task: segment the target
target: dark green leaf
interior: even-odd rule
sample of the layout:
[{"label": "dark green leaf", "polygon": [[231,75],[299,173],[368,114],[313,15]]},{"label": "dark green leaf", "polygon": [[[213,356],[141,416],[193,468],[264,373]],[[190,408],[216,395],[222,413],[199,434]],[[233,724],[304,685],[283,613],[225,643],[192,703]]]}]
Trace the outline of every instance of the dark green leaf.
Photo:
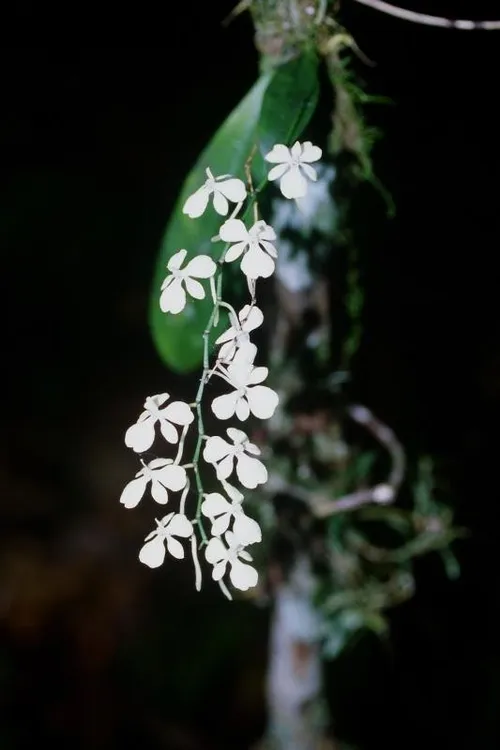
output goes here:
[{"label": "dark green leaf", "polygon": [[[171,256],[182,248],[188,249],[188,259],[197,254],[208,254],[216,258],[220,256],[222,245],[210,242],[210,238],[217,234],[222,220],[210,205],[202,217],[193,220],[183,214],[182,209],[185,199],[204,183],[206,178],[205,169],[209,166],[215,175],[230,174],[244,178],[244,166],[254,145],[256,128],[261,109],[262,97],[271,77],[267,74],[259,79],[247,95],[224,122],[201,155],[185,181],[164,236],[157,263],[153,285],[150,312],[150,322],[153,339],[159,355],[170,368],[182,373],[191,371],[201,365],[203,348],[202,333],[209,319],[213,305],[208,289],[205,300],[188,300],[184,311],[177,315],[165,314],[159,308],[160,287],[167,274],[166,265]],[[212,338],[220,331],[213,330]]]},{"label": "dark green leaf", "polygon": [[253,167],[257,183],[261,182],[268,167],[262,158],[278,143],[290,146],[299,138],[308,124],[316,108],[319,94],[318,67],[318,59],[313,53],[307,52],[275,69],[263,99],[257,132],[260,154],[255,160]]}]

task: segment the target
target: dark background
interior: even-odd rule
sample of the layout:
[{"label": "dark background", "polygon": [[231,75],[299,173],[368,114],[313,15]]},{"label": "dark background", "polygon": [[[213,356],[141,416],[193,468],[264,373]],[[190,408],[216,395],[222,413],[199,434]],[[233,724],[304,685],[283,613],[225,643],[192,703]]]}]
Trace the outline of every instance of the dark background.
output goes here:
[{"label": "dark background", "polygon": [[[4,16],[0,72],[1,193],[0,214],[3,403],[1,424],[0,585],[0,748],[21,748],[46,740],[54,747],[243,748],[260,733],[265,718],[262,698],[267,614],[243,602],[229,606],[212,591],[193,598],[189,570],[150,573],[136,562],[137,543],[149,529],[148,515],[124,514],[117,497],[136,467],[121,439],[146,394],[179,387],[181,380],[163,369],[148,337],[146,310],[152,269],[162,232],[185,173],[208,138],[253,82],[258,69],[249,18],[239,18],[226,30],[220,24],[233,2],[141,4],[127,11],[118,6],[24,7]],[[411,456],[432,452],[460,523],[471,528],[471,538],[461,545],[462,580],[450,584],[437,564],[420,563],[416,599],[394,613],[391,645],[363,642],[332,667],[332,700],[340,733],[367,748],[495,748],[500,746],[500,694],[496,525],[500,352],[497,298],[499,131],[497,112],[500,32],[464,32],[429,28],[393,19],[346,1],[342,19],[376,67],[359,67],[370,93],[386,95],[395,103],[371,108],[366,115],[385,135],[375,152],[375,168],[397,203],[397,216],[389,221],[376,194],[356,211],[366,303],[362,348],[355,362],[351,393],[395,428]],[[411,8],[456,17],[470,17],[469,2],[426,2]],[[495,18],[490,3],[474,3],[474,18]],[[186,744],[194,732],[202,745]]]}]

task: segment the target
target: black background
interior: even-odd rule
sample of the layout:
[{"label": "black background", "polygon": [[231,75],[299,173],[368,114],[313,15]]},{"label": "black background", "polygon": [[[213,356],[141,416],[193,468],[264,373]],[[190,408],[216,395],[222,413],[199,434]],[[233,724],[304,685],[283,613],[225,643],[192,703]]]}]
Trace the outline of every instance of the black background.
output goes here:
[{"label": "black background", "polygon": [[[220,24],[233,3],[165,3],[161,6],[144,3],[129,9],[111,6],[24,7],[4,16],[0,73],[2,190],[0,200],[1,293],[2,409],[2,535],[5,543],[27,538],[48,545],[73,518],[76,527],[106,497],[107,545],[121,539],[111,506],[134,467],[120,441],[144,394],[164,390],[165,374],[147,334],[146,308],[152,270],[162,231],[185,173],[208,138],[254,81],[258,68],[249,18],[241,17],[225,30]],[[436,455],[459,520],[471,529],[471,538],[459,548],[464,572],[459,583],[448,583],[438,565],[422,563],[416,600],[393,615],[393,641],[389,651],[370,643],[341,660],[334,670],[339,729],[365,747],[432,748],[499,747],[500,656],[497,633],[497,459],[500,395],[500,338],[497,293],[499,139],[498,109],[500,32],[465,32],[428,28],[388,17],[345,0],[341,17],[375,67],[358,66],[370,92],[390,97],[394,105],[368,109],[368,118],[385,133],[375,152],[375,169],[396,200],[397,216],[389,222],[376,196],[367,212],[358,211],[363,277],[367,297],[362,348],[355,362],[353,394],[395,428],[412,456],[425,451]],[[50,628],[33,645],[3,624],[8,679],[2,677],[5,734],[13,748],[45,735],[56,742],[45,716],[44,686],[57,671],[50,653],[63,653],[58,692],[68,692],[67,654]],[[258,728],[261,714],[225,717],[207,709],[186,722],[201,725],[217,747],[242,746]],[[128,731],[122,678],[112,673],[107,694],[116,717],[105,746],[175,747],[175,743],[154,744],[138,718],[137,742]],[[128,675],[127,698],[139,718],[148,712],[147,679]],[[426,2],[412,9],[469,18],[468,2]],[[68,720],[58,736],[86,747],[104,747],[105,739],[83,740],[79,729],[81,718]],[[223,678],[201,702],[210,705],[229,691]],[[474,2],[474,18],[494,18],[491,4]],[[122,554],[129,571],[134,571],[133,546]],[[172,602],[158,605],[155,617],[168,617]],[[184,604],[199,619],[203,605]],[[259,644],[264,631],[260,616],[255,619]],[[176,636],[188,648],[186,633]],[[162,585],[154,596],[168,596]],[[179,380],[168,374],[172,389]],[[193,624],[185,632],[196,638]]]}]

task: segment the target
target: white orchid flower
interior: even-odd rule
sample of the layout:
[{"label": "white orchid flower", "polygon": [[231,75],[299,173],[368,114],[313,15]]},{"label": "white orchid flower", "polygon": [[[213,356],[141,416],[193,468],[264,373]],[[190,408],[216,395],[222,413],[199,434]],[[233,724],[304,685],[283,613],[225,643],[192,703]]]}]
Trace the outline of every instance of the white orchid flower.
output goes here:
[{"label": "white orchid flower", "polygon": [[194,299],[203,299],[206,291],[197,279],[206,279],[212,277],[216,271],[216,264],[208,255],[199,255],[190,260],[184,269],[180,269],[187,255],[186,249],[181,249],[171,257],[167,265],[170,274],[166,277],[161,286],[160,307],[163,312],[177,314],[183,310],[186,304],[186,290]]},{"label": "white orchid flower", "polygon": [[232,531],[239,544],[244,546],[262,541],[262,535],[260,527],[256,521],[245,514],[242,507],[244,496],[238,490],[225,482],[224,487],[232,502],[229,502],[221,493],[209,493],[205,495],[205,499],[201,505],[201,512],[212,521],[211,533],[214,536],[220,536],[227,531],[232,518],[234,518]]},{"label": "white orchid flower", "polygon": [[208,543],[205,552],[206,560],[213,565],[212,578],[216,581],[221,580],[225,574],[228,564],[230,567],[230,578],[231,582],[235,588],[245,591],[255,586],[258,581],[258,574],[256,569],[245,563],[252,562],[252,558],[239,542],[237,538],[231,531],[227,531],[225,535],[226,547],[220,537],[212,537]]},{"label": "white orchid flower", "polygon": [[177,559],[184,559],[184,550],[180,542],[173,537],[190,538],[193,534],[193,528],[192,524],[185,515],[181,514],[170,513],[159,521],[157,519],[157,528],[145,538],[145,543],[141,549],[139,555],[139,560],[150,568],[156,568],[162,565],[165,558],[165,543],[170,554]]},{"label": "white orchid flower", "polygon": [[273,228],[260,219],[248,231],[241,219],[229,219],[220,227],[219,236],[224,242],[233,243],[224,256],[225,262],[231,262],[243,255],[240,266],[242,271],[249,279],[266,278],[270,277],[274,271],[277,252],[272,242],[276,239],[276,234]]},{"label": "white orchid flower", "polygon": [[268,374],[268,367],[254,367],[253,363],[256,347],[251,344],[237,350],[233,360],[222,370],[225,380],[234,388],[232,392],[215,398],[212,402],[211,407],[213,412],[218,419],[225,420],[230,418],[235,414],[240,421],[245,421],[251,413],[259,419],[267,419],[272,416],[279,402],[279,398],[276,392],[267,386],[260,385],[266,378]]},{"label": "white orchid flower", "polygon": [[226,432],[233,444],[228,442],[219,436],[208,437],[203,453],[203,457],[207,462],[215,465],[218,480],[226,480],[232,473],[236,461],[236,473],[241,484],[248,489],[255,489],[258,485],[266,482],[268,478],[267,470],[262,462],[248,454],[260,455],[261,451],[257,446],[250,442],[248,437],[243,431],[233,428],[228,428]]},{"label": "white orchid flower", "polygon": [[265,156],[265,160],[276,165],[268,173],[268,180],[280,180],[280,189],[285,198],[292,199],[302,198],[306,195],[308,187],[308,179],[315,182],[317,178],[317,172],[310,164],[319,160],[322,155],[322,150],[308,141],[302,144],[297,141],[290,149],[282,144],[275,145],[271,151]]},{"label": "white orchid flower", "polygon": [[136,423],[127,430],[125,437],[125,445],[139,453],[148,450],[154,442],[155,436],[155,423],[159,422],[161,432],[166,441],[175,445],[179,439],[178,431],[173,425],[187,426],[194,420],[194,415],[190,407],[184,402],[178,401],[172,402],[163,408],[159,408],[170,398],[168,392],[149,397],[144,404],[144,410],[139,417]]},{"label": "white orchid flower", "polygon": [[239,203],[245,200],[247,193],[245,183],[241,180],[226,174],[215,178],[208,167],[206,170],[207,179],[203,186],[200,188],[187,199],[183,207],[183,213],[187,215],[191,218],[198,218],[203,214],[208,204],[210,196],[213,195],[213,205],[215,210],[219,215],[226,216],[229,210],[228,200],[234,203]]},{"label": "white orchid flower", "polygon": [[237,349],[250,344],[249,333],[259,327],[262,323],[264,319],[262,311],[256,306],[245,305],[238,314],[238,320],[234,320],[234,315],[230,314],[232,326],[219,336],[214,344],[221,345],[218,355],[218,359],[228,363],[233,357]]},{"label": "white orchid flower", "polygon": [[143,467],[125,487],[119,501],[127,508],[133,508],[137,506],[146,491],[147,486],[151,481],[151,495],[158,504],[166,504],[168,500],[167,488],[173,491],[178,491],[184,488],[187,482],[187,476],[184,468],[175,464],[171,459],[154,459]]}]

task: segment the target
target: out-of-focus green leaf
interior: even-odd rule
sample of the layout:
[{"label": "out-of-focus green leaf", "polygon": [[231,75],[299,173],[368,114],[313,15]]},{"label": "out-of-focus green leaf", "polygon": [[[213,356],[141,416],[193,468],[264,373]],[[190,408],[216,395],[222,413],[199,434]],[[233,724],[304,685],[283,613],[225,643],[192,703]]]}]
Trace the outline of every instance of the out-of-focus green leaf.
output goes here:
[{"label": "out-of-focus green leaf", "polygon": [[[197,190],[207,180],[205,171],[208,166],[215,175],[230,174],[243,178],[244,165],[250,154],[255,141],[256,129],[261,109],[262,98],[270,79],[270,73],[262,76],[224,122],[200,156],[184,183],[165,233],[157,262],[153,284],[150,311],[150,323],[153,339],[158,353],[170,369],[183,373],[191,371],[201,365],[203,350],[202,335],[211,313],[213,303],[208,291],[205,300],[194,300],[189,297],[185,309],[178,315],[166,314],[160,310],[159,301],[161,285],[167,274],[166,266],[172,255],[182,248],[188,250],[188,260],[194,255],[207,254],[215,258],[220,256],[222,246],[217,243],[211,243],[210,239],[217,234],[223,219],[209,205],[202,218],[192,219],[182,213],[182,208],[188,196]],[[212,338],[217,333],[214,328]]]},{"label": "out-of-focus green leaf", "polygon": [[[162,314],[158,303],[161,285],[167,274],[166,266],[171,256],[183,247],[188,251],[188,259],[194,254],[206,253],[218,259],[222,249],[220,244],[210,242],[210,238],[217,234],[222,221],[210,205],[202,217],[192,220],[181,212],[186,198],[200,187],[206,179],[205,171],[208,166],[215,175],[228,174],[244,178],[244,166],[256,145],[259,150],[253,155],[252,170],[257,188],[264,186],[269,165],[262,158],[277,143],[291,145],[300,136],[315,110],[319,91],[317,57],[307,52],[298,58],[278,67],[262,76],[217,132],[201,155],[184,183],[164,236],[157,263],[153,286],[150,313],[150,323],[154,342],[160,356],[169,367],[178,372],[190,372],[202,363],[203,345],[202,336],[212,309],[212,301],[209,295],[203,300],[188,300],[184,311],[178,315]],[[211,341],[220,333],[220,328],[212,330]],[[224,280],[231,282],[229,265]]]},{"label": "out-of-focus green leaf", "polygon": [[308,124],[316,108],[319,94],[318,61],[316,55],[305,51],[302,55],[276,68],[264,96],[257,131],[260,154],[256,155],[253,165],[253,170],[257,184],[263,180],[269,166],[262,158],[278,143],[291,146],[301,135]]}]

